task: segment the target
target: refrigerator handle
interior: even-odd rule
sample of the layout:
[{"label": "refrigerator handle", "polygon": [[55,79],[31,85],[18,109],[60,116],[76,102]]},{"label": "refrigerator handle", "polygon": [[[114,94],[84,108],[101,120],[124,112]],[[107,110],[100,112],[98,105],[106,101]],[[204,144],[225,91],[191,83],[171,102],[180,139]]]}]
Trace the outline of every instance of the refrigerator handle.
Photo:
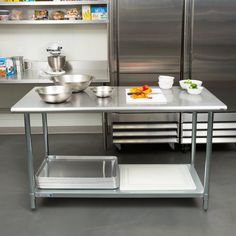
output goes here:
[{"label": "refrigerator handle", "polygon": [[183,0],[183,4],[182,25],[181,46],[181,60],[180,67],[181,65],[180,72],[181,70],[180,79],[193,79],[192,76],[192,70],[193,50],[193,38],[194,18],[194,0]]},{"label": "refrigerator handle", "polygon": [[116,0],[110,0],[108,4],[109,9],[108,14],[109,14],[108,33],[108,66],[110,78],[111,85],[119,85],[117,84],[118,78],[118,31],[118,1]]}]

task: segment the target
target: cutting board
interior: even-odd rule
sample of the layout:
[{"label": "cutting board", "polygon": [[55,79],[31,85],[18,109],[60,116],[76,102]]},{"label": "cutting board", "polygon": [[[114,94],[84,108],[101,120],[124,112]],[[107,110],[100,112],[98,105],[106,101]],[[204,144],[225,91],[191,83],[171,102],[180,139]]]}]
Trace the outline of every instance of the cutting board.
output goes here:
[{"label": "cutting board", "polygon": [[163,104],[167,103],[167,100],[165,96],[162,92],[162,90],[158,88],[159,89],[152,89],[152,93],[148,95],[150,96],[148,97],[152,97],[152,99],[144,98],[142,98],[134,99],[130,97],[132,96],[127,94],[131,92],[130,91],[129,89],[126,89],[126,103],[129,104]]},{"label": "cutting board", "polygon": [[137,190],[141,191],[144,190],[149,191],[153,190],[166,191],[171,191],[175,190],[178,191],[191,190],[195,190],[196,186],[190,173],[189,169],[187,165],[181,164],[170,164],[172,165],[164,164],[119,164],[120,172],[120,190]]}]

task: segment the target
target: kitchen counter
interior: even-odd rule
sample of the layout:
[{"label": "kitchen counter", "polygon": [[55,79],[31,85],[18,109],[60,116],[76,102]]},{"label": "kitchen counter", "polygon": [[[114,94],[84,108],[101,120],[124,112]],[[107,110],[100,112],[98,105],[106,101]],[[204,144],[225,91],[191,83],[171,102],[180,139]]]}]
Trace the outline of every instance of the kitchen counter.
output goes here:
[{"label": "kitchen counter", "polygon": [[[67,68],[65,70],[68,72],[65,74],[87,74],[91,75],[95,78],[93,82],[97,83],[108,82],[110,81],[109,78],[107,63],[106,61],[72,61],[67,64]],[[47,63],[45,62],[35,62],[33,63],[33,67],[31,70],[25,71],[23,75],[19,77],[17,75],[13,77],[9,78],[0,78],[0,84],[51,84],[53,83],[51,79],[52,76],[44,72],[48,67]]]}]

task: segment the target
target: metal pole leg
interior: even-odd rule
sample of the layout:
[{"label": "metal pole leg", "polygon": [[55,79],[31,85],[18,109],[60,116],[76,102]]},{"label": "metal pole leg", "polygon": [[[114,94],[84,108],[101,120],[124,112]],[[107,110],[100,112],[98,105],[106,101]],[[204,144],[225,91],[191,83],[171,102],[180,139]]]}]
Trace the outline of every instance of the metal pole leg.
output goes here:
[{"label": "metal pole leg", "polygon": [[108,126],[107,121],[107,113],[103,112],[102,115],[102,122],[103,140],[104,150],[107,151],[107,141],[108,129],[107,124]]},{"label": "metal pole leg", "polygon": [[35,189],[35,184],[34,171],[33,158],[32,143],[31,132],[30,119],[30,115],[27,113],[24,114],[25,130],[25,134],[27,149],[27,160],[28,172],[29,184],[30,194],[29,192],[30,198],[30,205],[32,210],[36,208],[36,204]]},{"label": "metal pole leg", "polygon": [[208,209],[209,193],[210,175],[210,171],[212,154],[212,145],[213,127],[213,122],[214,116],[213,112],[208,112],[208,122],[207,137],[206,156],[205,164],[204,181],[204,191],[203,202],[203,206],[204,210],[206,210]]},{"label": "metal pole leg", "polygon": [[48,134],[48,130],[47,119],[47,115],[46,113],[42,113],[42,120],[43,130],[44,142],[45,154],[45,158],[47,158],[49,154],[49,147]]},{"label": "metal pole leg", "polygon": [[191,154],[191,163],[194,168],[195,163],[196,149],[196,141],[197,125],[197,114],[198,113],[194,112],[192,114],[192,139]]}]

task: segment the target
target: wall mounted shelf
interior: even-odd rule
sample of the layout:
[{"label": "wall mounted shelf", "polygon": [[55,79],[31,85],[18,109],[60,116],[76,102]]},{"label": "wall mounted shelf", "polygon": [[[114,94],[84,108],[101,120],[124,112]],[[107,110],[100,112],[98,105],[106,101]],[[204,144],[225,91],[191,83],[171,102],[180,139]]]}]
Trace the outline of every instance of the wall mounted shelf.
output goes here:
[{"label": "wall mounted shelf", "polygon": [[106,4],[109,2],[105,0],[98,0],[96,1],[47,1],[39,2],[41,1],[35,2],[0,2],[0,7],[3,6],[11,7],[12,6],[16,7],[19,6],[19,7],[26,6],[62,6],[79,5],[101,5]]}]

